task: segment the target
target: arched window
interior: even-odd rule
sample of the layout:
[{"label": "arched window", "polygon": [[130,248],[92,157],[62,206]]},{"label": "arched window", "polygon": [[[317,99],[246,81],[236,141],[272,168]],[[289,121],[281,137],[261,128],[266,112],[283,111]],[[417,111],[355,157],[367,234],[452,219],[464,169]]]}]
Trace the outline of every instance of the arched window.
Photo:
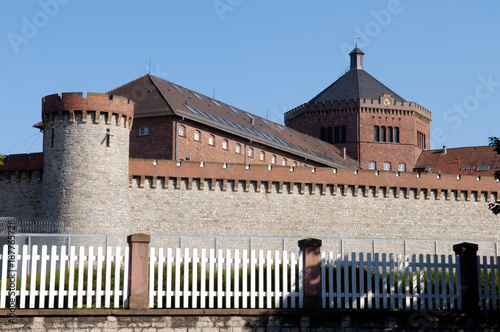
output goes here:
[{"label": "arched window", "polygon": [[274,155],[272,155],[271,160],[271,164],[275,164],[276,162],[276,156]]},{"label": "arched window", "polygon": [[389,126],[388,128],[387,126],[387,141],[389,142],[393,142],[393,127]]},{"label": "arched window", "polygon": [[385,126],[381,126],[381,133],[380,137],[381,135],[380,139],[382,142],[386,142],[386,128]]},{"label": "arched window", "polygon": [[196,130],[194,133],[194,140],[196,141],[200,141],[200,137],[201,135],[200,131]]},{"label": "arched window", "polygon": [[374,141],[376,142],[380,141],[380,127],[378,126],[374,126]]},{"label": "arched window", "polygon": [[225,150],[229,149],[228,148],[228,142],[225,138],[222,143],[222,148]]},{"label": "arched window", "polygon": [[261,160],[259,161],[264,161],[265,159],[265,154],[262,150],[260,153],[259,159]]},{"label": "arched window", "polygon": [[287,165],[287,160],[284,158],[282,161],[282,165],[285,166]]},{"label": "arched window", "polygon": [[235,153],[237,154],[241,154],[241,146],[240,144],[236,144],[235,147]]},{"label": "arched window", "polygon": [[247,154],[249,158],[253,158],[253,148],[249,147],[248,150],[248,154]]},{"label": "arched window", "polygon": [[178,135],[184,137],[185,137],[185,127],[183,126],[179,126],[178,131]]},{"label": "arched window", "polygon": [[208,141],[210,146],[215,146],[215,137],[212,135],[210,135]]}]

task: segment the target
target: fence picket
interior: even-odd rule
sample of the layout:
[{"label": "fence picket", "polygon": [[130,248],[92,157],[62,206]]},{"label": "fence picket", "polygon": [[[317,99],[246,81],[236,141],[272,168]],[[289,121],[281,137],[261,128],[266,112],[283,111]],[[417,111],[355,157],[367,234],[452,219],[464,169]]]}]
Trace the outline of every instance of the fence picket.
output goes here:
[{"label": "fence picket", "polygon": [[303,304],[304,294],[303,285],[304,279],[303,281],[304,271],[304,263],[303,265],[304,259],[304,255],[303,251],[299,251],[298,265],[298,269],[299,273],[298,272],[299,277],[298,284],[298,297],[299,305],[298,303],[299,308],[303,308]]},{"label": "fence picket", "polygon": [[122,289],[123,289],[122,293],[123,305],[124,309],[129,307],[129,296],[128,292],[129,280],[128,281],[129,275],[129,270],[130,250],[128,246],[127,245],[124,249],[124,254],[123,258],[124,262],[123,264],[124,268],[124,273]]},{"label": "fence picket", "polygon": [[189,249],[186,248],[184,252],[183,263],[183,284],[184,282],[182,295],[183,297],[183,302],[182,307],[184,308],[188,308],[189,306],[189,300],[190,296],[189,291],[189,285],[190,259]]},{"label": "fence picket", "polygon": [[[160,290],[162,286],[162,266],[160,260],[156,258],[156,252],[155,248],[150,248],[149,257],[149,276],[155,276],[155,266],[158,261],[157,269],[158,267],[158,282],[156,286],[154,283],[154,278],[149,277],[149,308],[153,308],[154,304],[155,296],[157,301],[157,307],[160,308],[162,307],[162,297],[160,293]],[[160,253],[164,248],[159,248]],[[155,290],[156,287],[156,292]]]},{"label": "fence picket", "polygon": [[[233,290],[234,298],[234,302],[233,307],[237,310],[240,306],[240,302],[241,294],[239,288],[240,272],[239,268],[240,264],[239,250],[237,249],[235,250],[234,259],[234,292]],[[240,277],[243,278],[243,276]]]},{"label": "fence picket", "polygon": [[49,294],[46,293],[45,287],[46,275],[46,264],[49,259],[48,255],[47,254],[47,246],[43,244],[40,259],[40,280],[39,301],[39,308],[44,308],[45,306],[45,296]]},{"label": "fence picket", "polygon": [[215,255],[214,249],[210,249],[209,258],[209,277],[208,281],[209,285],[209,291],[208,295],[209,299],[209,308],[214,308],[215,287],[215,283],[214,264],[215,264],[214,257],[214,253]]},{"label": "fence picket", "polygon": [[174,261],[172,248],[168,248],[167,250],[166,277],[166,290],[165,288],[166,294],[166,307],[171,309],[172,305],[172,294],[173,296],[172,287],[172,266]]},{"label": "fence picket", "polygon": [[114,306],[115,308],[119,308],[120,304],[120,298],[121,294],[120,289],[120,274],[122,258],[121,253],[121,248],[119,247],[115,247],[115,254],[114,258],[115,264],[115,271],[114,280],[115,280],[113,296],[114,294]]},{"label": "fence picket", "polygon": [[217,298],[217,308],[223,308],[223,300],[222,302],[223,296],[223,263],[224,261],[222,257],[222,251],[220,248],[217,252],[216,262],[217,264],[217,290],[216,294]]},{"label": "fence picket", "polygon": [[180,305],[180,298],[181,294],[180,290],[181,290],[180,286],[181,284],[180,280],[181,276],[181,249],[177,248],[175,252],[175,278],[174,285],[175,283],[174,290],[175,288],[174,297],[174,307],[179,309]]},{"label": "fence picket", "polygon": [[111,304],[111,274],[112,264],[111,247],[108,246],[106,249],[105,276],[106,274],[105,281],[105,293],[104,291],[105,299],[105,308],[110,308]]},{"label": "fence picket", "polygon": [[94,254],[93,249],[94,249],[91,245],[88,249],[87,274],[87,280],[86,301],[86,307],[91,309],[92,305],[92,301],[94,293],[93,290],[95,285],[93,285],[93,273],[94,263],[93,265],[94,259]]},{"label": "fence picket", "polygon": [[265,283],[266,287],[265,291],[266,303],[266,308],[271,308],[272,306],[272,293],[271,285],[272,281],[271,278],[271,269],[272,263],[271,252],[269,249],[266,253],[265,265],[266,267],[266,281]]},{"label": "fence picket", "polygon": [[7,286],[6,288],[8,278],[7,277],[8,249],[8,245],[4,244],[2,248],[2,253],[0,257],[2,264],[2,268],[0,292],[0,308],[4,309],[5,307],[6,309],[6,300],[8,292],[7,291]]},{"label": "fence picket", "polygon": [[372,278],[372,257],[371,253],[367,253],[367,286],[366,284],[367,290],[367,305],[368,309],[372,309],[373,305],[373,299]]},{"label": "fence picket", "polygon": [[402,310],[403,306],[403,294],[402,289],[403,269],[403,263],[402,259],[401,254],[398,254],[397,259],[397,302],[398,300],[397,308]]},{"label": "fence picket", "polygon": [[198,306],[198,292],[197,288],[198,278],[198,253],[197,248],[193,249],[192,262],[192,288],[193,286],[192,293],[192,308],[197,308]]},{"label": "fence picket", "polygon": [[290,295],[291,293],[290,300],[290,306],[292,309],[296,308],[296,297],[295,295],[298,289],[297,284],[296,268],[297,268],[295,253],[293,252],[291,253],[290,262],[290,272],[291,270],[290,279]]},{"label": "fence picket", "polygon": [[248,286],[247,282],[248,270],[248,252],[247,250],[243,250],[242,257],[242,276],[243,280],[242,281],[242,308],[247,308],[248,306]]},{"label": "fence picket", "polygon": [[67,250],[66,246],[61,246],[60,250],[59,273],[60,273],[59,278],[58,302],[58,308],[64,308],[64,301],[68,294],[68,293],[65,289],[65,282],[66,268],[69,257],[67,254]]},{"label": "fence picket", "polygon": [[231,300],[232,296],[231,289],[231,267],[232,265],[231,252],[228,248],[226,251],[225,264],[226,262],[225,269],[226,273],[225,292],[225,307],[227,308],[231,308]]},{"label": "fence picket", "polygon": [[78,262],[78,276],[77,293],[76,291],[77,299],[77,308],[82,308],[83,306],[83,291],[84,269],[84,264],[85,260],[84,247],[80,245],[79,249]]},{"label": "fence picket", "polygon": [[[32,277],[31,276],[30,282],[29,301],[29,308],[34,308],[35,306],[36,294],[37,296],[39,292],[36,288],[36,277]],[[32,276],[36,276],[37,274],[37,262],[39,261],[40,257],[38,254],[38,248],[37,244],[32,246],[31,261],[31,274]]]},{"label": "fence picket", "polygon": [[56,270],[56,264],[59,258],[57,254],[57,247],[55,246],[51,246],[50,263],[49,279],[49,283],[48,296],[49,294],[48,303],[48,308],[52,309],[53,307],[54,309],[54,300],[57,292],[55,288]]},{"label": "fence picket", "polygon": [[101,308],[101,303],[103,294],[102,285],[102,280],[103,264],[104,260],[103,249],[101,246],[98,246],[97,251],[97,256],[96,260],[97,260],[96,281],[96,289],[95,293],[96,301],[96,308]]},{"label": "fence picket", "polygon": [[275,281],[274,292],[274,308],[280,308],[280,304],[282,300],[282,291],[280,276],[280,269],[279,267],[281,263],[279,251],[275,250],[274,267],[274,277]]},{"label": "fence picket", "polygon": [[360,309],[365,309],[365,290],[364,279],[365,272],[364,261],[364,257],[363,253],[360,253],[359,256],[359,297]]}]

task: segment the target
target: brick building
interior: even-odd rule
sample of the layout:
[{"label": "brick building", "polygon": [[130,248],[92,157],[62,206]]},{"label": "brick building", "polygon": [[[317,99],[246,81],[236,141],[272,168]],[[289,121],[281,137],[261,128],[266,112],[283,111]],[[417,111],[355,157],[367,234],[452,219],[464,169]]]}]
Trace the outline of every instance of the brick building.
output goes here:
[{"label": "brick building", "polygon": [[[412,239],[417,242],[414,252],[422,252],[421,240],[471,240],[500,241],[498,218],[488,210],[488,203],[500,199],[500,183],[492,177],[500,162],[492,147],[482,147],[429,150],[431,112],[413,102],[408,102],[364,71],[363,52],[356,47],[351,53],[351,69],[310,101],[286,113],[284,126],[152,75],[146,75],[103,94],[65,93],[42,98],[42,121],[35,126],[44,131],[44,153],[8,156],[0,171],[0,217],[11,217],[26,221],[34,227],[18,231],[93,234],[126,234],[142,232],[158,235],[233,236],[237,239],[227,247],[238,247],[242,237],[348,237],[363,244],[357,251],[369,251],[373,248],[367,238],[389,238],[387,250],[393,250],[394,239]],[[192,246],[206,245],[203,238]]]}]

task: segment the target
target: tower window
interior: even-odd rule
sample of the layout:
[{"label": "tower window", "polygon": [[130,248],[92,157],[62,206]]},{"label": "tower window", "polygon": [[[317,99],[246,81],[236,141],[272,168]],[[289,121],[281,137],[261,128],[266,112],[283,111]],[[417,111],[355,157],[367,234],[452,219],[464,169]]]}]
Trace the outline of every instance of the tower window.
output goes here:
[{"label": "tower window", "polygon": [[380,141],[385,142],[386,142],[386,128],[385,126],[381,126],[381,130]]},{"label": "tower window", "polygon": [[387,141],[389,142],[393,142],[393,127],[389,126],[388,128],[387,126]]},{"label": "tower window", "polygon": [[333,130],[334,134],[334,138],[333,143],[342,143],[346,142],[346,126],[335,126]]},{"label": "tower window", "polygon": [[328,127],[327,130],[327,140],[325,140],[329,143],[333,143],[333,129],[332,127]]},{"label": "tower window", "polygon": [[54,145],[55,131],[53,127],[51,130],[51,147],[54,147]]},{"label": "tower window", "polygon": [[399,143],[399,127],[394,127],[394,142]]},{"label": "tower window", "polygon": [[380,140],[380,127],[378,126],[374,126],[374,140],[375,142],[379,142]]},{"label": "tower window", "polygon": [[140,127],[139,130],[138,135],[141,136],[148,136],[149,134],[149,128],[147,127]]}]

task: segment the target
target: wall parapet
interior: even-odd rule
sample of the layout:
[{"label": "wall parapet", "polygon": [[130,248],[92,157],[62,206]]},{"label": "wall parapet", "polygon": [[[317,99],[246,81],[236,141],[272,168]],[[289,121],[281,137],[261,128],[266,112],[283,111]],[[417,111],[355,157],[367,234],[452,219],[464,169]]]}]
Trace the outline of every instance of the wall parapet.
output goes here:
[{"label": "wall parapet", "polygon": [[43,170],[43,153],[33,153],[31,154],[21,154],[7,155],[4,161],[4,165],[0,166],[0,179],[6,183],[17,182],[21,182],[22,179],[29,181],[36,179],[37,181],[41,181]]},{"label": "wall parapet", "polygon": [[492,177],[463,176],[448,174],[400,172],[325,168],[295,167],[279,166],[189,162],[185,161],[180,162],[165,160],[129,159],[129,179],[131,187],[135,178],[139,187],[144,187],[147,178],[152,187],[156,187],[158,178],[163,179],[163,187],[167,186],[171,178],[176,188],[180,188],[181,179],[187,179],[187,189],[192,189],[193,179],[199,181],[199,188],[203,189],[205,180],[211,180],[211,189],[215,188],[216,183],[220,182],[223,191],[227,190],[228,182],[237,190],[239,183],[243,183],[244,190],[248,191],[252,182],[256,191],[260,191],[263,184],[267,192],[272,192],[274,186],[279,194],[284,191],[293,192],[297,187],[297,192],[301,194],[307,193],[314,194],[319,191],[323,196],[329,192],[333,195],[348,195],[369,197],[370,193],[375,197],[394,197],[434,199],[480,201],[482,196],[486,202],[498,199],[500,190],[500,183]]}]

